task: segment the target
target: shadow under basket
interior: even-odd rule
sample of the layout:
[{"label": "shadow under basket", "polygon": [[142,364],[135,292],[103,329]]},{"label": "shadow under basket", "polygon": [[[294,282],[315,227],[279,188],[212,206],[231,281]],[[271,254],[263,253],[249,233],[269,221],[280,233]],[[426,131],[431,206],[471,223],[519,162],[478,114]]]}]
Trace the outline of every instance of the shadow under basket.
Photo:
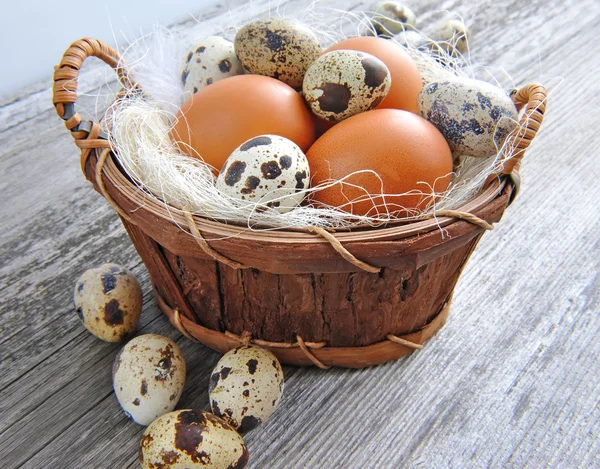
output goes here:
[{"label": "shadow under basket", "polygon": [[483,233],[501,218],[519,186],[518,163],[540,127],[545,109],[546,91],[541,85],[529,85],[513,93],[512,97],[521,114],[521,130],[512,137],[515,151],[504,163],[504,174],[496,175],[478,197],[458,209],[432,219],[394,226],[328,233],[323,230],[258,232],[189,215],[175,208],[169,210],[139,189],[122,171],[97,123],[83,121],[75,111],[77,79],[81,65],[87,57],[96,56],[114,68],[124,84],[127,78],[118,54],[110,46],[93,39],[81,39],[68,48],[54,75],[54,105],[82,151],[81,164],[85,176],[118,212],[133,243],[150,274],[158,306],[185,336],[220,352],[225,352],[243,343],[253,342],[271,350],[282,363],[297,365],[337,366],[358,368],[395,360],[419,348],[444,325],[458,278]]}]

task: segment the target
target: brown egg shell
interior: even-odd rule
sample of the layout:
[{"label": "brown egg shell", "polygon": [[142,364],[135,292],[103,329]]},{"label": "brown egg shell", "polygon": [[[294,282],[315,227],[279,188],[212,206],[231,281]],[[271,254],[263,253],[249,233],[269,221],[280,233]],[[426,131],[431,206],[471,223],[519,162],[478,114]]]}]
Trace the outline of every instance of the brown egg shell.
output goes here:
[{"label": "brown egg shell", "polygon": [[124,267],[109,263],[96,268],[90,269],[80,276],[76,283],[74,290],[74,301],[76,311],[83,325],[96,337],[107,342],[119,342],[125,339],[135,331],[140,317],[142,306],[142,293],[141,288],[134,275]]}]

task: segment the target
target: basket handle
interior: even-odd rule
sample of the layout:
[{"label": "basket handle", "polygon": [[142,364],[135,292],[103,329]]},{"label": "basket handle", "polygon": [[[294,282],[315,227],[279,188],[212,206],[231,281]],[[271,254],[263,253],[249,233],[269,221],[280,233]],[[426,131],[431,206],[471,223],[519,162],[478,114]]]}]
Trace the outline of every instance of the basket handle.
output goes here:
[{"label": "basket handle", "polygon": [[99,139],[100,133],[98,124],[94,122],[82,122],[82,117],[75,111],[75,104],[77,100],[77,85],[80,69],[84,61],[89,57],[96,57],[112,67],[116,72],[121,82],[125,85],[130,85],[124,65],[118,52],[109,45],[100,40],[89,38],[83,38],[73,43],[65,52],[59,65],[54,68],[53,103],[57,113],[65,122],[67,129],[71,131],[77,145],[82,149],[101,148],[108,148],[108,141]]},{"label": "basket handle", "polygon": [[514,90],[509,94],[519,112],[525,106],[525,111],[520,120],[518,130],[511,138],[510,146],[513,150],[512,155],[503,162],[502,174],[510,174],[517,170],[526,150],[534,139],[542,123],[546,108],[547,92],[546,88],[539,84],[529,84],[518,90]]}]

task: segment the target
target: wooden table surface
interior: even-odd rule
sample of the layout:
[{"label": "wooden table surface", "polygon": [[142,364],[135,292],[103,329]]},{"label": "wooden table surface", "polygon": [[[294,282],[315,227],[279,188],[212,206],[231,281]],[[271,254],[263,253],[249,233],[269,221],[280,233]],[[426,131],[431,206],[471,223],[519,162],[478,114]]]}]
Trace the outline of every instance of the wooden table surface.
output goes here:
[{"label": "wooden table surface", "polygon": [[[551,91],[546,122],[524,161],[522,192],[493,232],[485,235],[460,280],[447,326],[421,351],[396,362],[361,370],[286,367],[286,394],[271,420],[246,436],[253,468],[600,468],[600,275],[600,211],[599,114],[600,78],[600,4],[595,0],[571,2],[502,0],[497,2],[428,1],[412,2],[418,15],[434,7],[458,11],[472,28],[472,63],[486,65],[507,86],[543,82]],[[121,411],[111,388],[111,365],[120,346],[98,341],[81,326],[72,305],[72,288],[77,277],[89,267],[108,261],[124,264],[136,274],[144,291],[144,308],[139,333],[161,333],[178,341],[188,362],[188,379],[179,407],[207,408],[208,375],[220,356],[182,337],[159,312],[152,297],[148,276],[115,213],[81,176],[77,149],[52,108],[48,81],[0,100],[1,247],[0,252],[0,466],[4,468],[137,468],[137,445],[144,428],[129,421]],[[196,13],[215,32],[231,18],[263,17],[270,3],[265,0],[239,1]],[[81,77],[81,109],[94,110],[98,85],[111,78],[111,71],[99,64],[89,65]],[[335,1],[334,6],[361,9],[361,3]],[[292,11],[303,2],[281,2],[283,10]]]}]

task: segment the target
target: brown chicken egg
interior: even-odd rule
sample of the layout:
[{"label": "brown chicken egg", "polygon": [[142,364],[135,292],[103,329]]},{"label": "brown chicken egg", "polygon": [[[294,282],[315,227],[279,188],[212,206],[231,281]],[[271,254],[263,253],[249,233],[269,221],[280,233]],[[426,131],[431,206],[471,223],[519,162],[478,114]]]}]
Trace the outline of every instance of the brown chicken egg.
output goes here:
[{"label": "brown chicken egg", "polygon": [[221,168],[231,153],[240,145],[251,138],[261,135],[269,134],[282,136],[292,141],[305,153],[315,139],[315,130],[311,115],[302,97],[291,87],[273,78],[256,75],[241,75],[220,80],[194,94],[182,107],[172,131],[172,137],[186,154],[201,158],[216,169],[215,174]]},{"label": "brown chicken egg", "polygon": [[352,50],[365,52],[374,56],[383,62],[389,70],[391,78],[391,85],[386,97],[377,108],[379,109],[390,108],[406,110],[418,114],[418,96],[422,86],[420,73],[414,61],[403,47],[389,40],[378,37],[357,37],[344,40],[328,48],[325,53],[336,50]]},{"label": "brown chicken egg", "polygon": [[339,123],[319,138],[307,153],[314,189],[317,185],[347,178],[313,194],[312,202],[317,206],[324,205],[332,206],[357,215],[377,216],[393,212],[404,217],[423,209],[434,200],[433,191],[440,193],[446,190],[449,184],[453,163],[451,151],[442,134],[431,124],[417,115],[404,111],[392,109],[377,109],[355,115]]}]

